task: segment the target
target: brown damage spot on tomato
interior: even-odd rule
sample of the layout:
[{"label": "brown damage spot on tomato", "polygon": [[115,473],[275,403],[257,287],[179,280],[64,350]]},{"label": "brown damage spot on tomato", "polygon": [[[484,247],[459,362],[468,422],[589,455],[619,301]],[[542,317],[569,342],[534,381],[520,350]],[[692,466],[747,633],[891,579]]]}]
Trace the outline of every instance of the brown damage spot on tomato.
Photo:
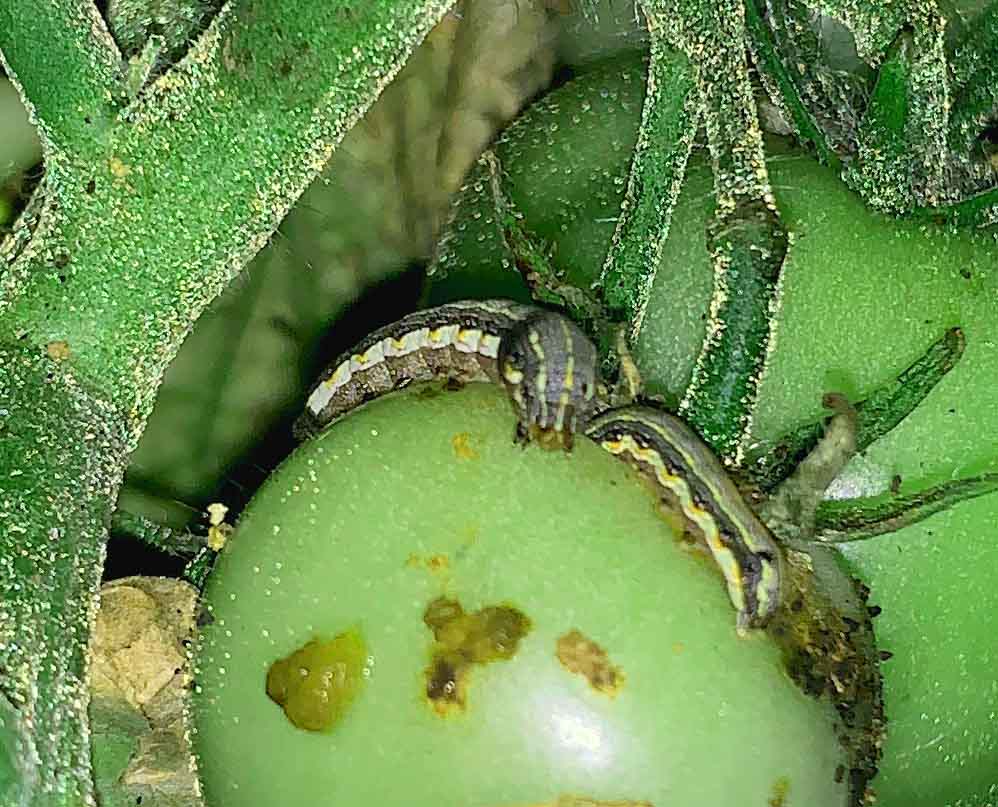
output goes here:
[{"label": "brown damage spot on tomato", "polygon": [[474,666],[512,658],[516,653],[520,640],[531,630],[531,622],[525,614],[510,605],[487,606],[474,613],[466,613],[458,601],[441,597],[432,601],[425,610],[423,620],[433,633],[435,641],[431,662],[426,671],[426,696],[438,714],[445,715],[456,709],[464,709],[467,702],[468,680],[471,670]]},{"label": "brown damage spot on tomato", "polygon": [[556,657],[563,667],[571,673],[583,676],[597,692],[613,697],[620,691],[625,679],[623,671],[611,663],[607,653],[601,646],[589,639],[575,628],[558,639],[556,645]]}]

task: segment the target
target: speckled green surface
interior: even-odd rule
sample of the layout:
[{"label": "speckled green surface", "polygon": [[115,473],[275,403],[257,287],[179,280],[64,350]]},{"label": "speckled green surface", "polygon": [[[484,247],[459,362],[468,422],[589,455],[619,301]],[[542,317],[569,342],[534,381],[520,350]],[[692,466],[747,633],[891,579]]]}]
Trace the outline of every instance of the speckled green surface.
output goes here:
[{"label": "speckled green surface", "polygon": [[[654,804],[764,805],[785,780],[794,805],[844,805],[844,786],[833,783],[839,753],[825,709],[797,692],[782,671],[776,650],[762,635],[740,640],[720,579],[710,564],[677,548],[646,487],[622,464],[583,439],[571,456],[512,444],[514,418],[504,394],[489,385],[473,385],[460,392],[427,397],[409,393],[372,403],[298,451],[268,482],[249,507],[208,585],[215,621],[206,631],[195,698],[201,771],[209,807],[273,805],[524,805],[553,801],[560,794],[649,801]],[[370,678],[336,730],[323,736],[295,729],[263,690],[267,667],[315,634],[334,634],[354,625],[363,632],[369,651]],[[514,656],[472,670],[465,711],[441,717],[426,700],[424,687],[434,639],[422,620],[427,604],[445,594],[471,611],[494,604],[520,608],[532,624]],[[555,641],[574,628],[600,644],[626,677],[619,693],[612,699],[558,665]]]},{"label": "speckled green surface", "polygon": [[[902,425],[853,461],[833,492],[842,497],[886,491],[893,475],[901,475],[903,493],[998,467],[998,244],[995,231],[958,232],[871,214],[832,172],[775,137],[767,141],[771,182],[792,239],[783,279],[776,343],[761,388],[752,431],[754,440],[771,440],[787,429],[822,416],[820,397],[832,389],[858,398],[904,369],[950,326],[962,326],[968,349],[960,363]],[[873,785],[887,807],[991,807],[998,802],[998,647],[992,622],[998,603],[998,499],[992,496],[965,503],[904,531],[843,550],[884,610],[876,622],[882,646],[896,654],[883,668],[889,728],[882,773]],[[638,113],[633,92],[640,75],[631,59],[602,67],[548,97],[498,141],[497,154],[521,157],[503,189],[525,214],[524,225],[549,240],[556,265],[586,283],[596,277],[609,241],[611,209],[620,199],[628,163],[611,148],[588,170],[581,161],[596,144],[632,139]],[[702,338],[713,283],[705,243],[705,225],[712,203],[712,179],[701,154],[693,155],[635,352],[650,391],[674,403],[683,394]],[[442,301],[472,288],[468,280],[487,262],[473,229],[485,218],[469,191],[442,258],[455,274],[434,284],[433,297]],[[544,144],[546,153],[532,166],[521,144]],[[598,111],[568,125],[578,113],[577,98]],[[564,158],[567,174],[557,183],[551,166]]]},{"label": "speckled green surface", "polygon": [[26,803],[34,787],[36,772],[30,762],[30,754],[24,741],[23,726],[18,711],[14,709],[6,698],[0,696],[0,803],[10,807],[20,807]]},{"label": "speckled green surface", "polygon": [[4,443],[0,484],[0,661],[6,693],[29,713],[42,781],[34,804],[55,807],[93,800],[86,715],[85,660],[111,510],[122,478],[123,462],[142,429],[165,368],[198,315],[263,244],[339,142],[449,5],[441,0],[380,0],[362,4],[239,3],[227,5],[181,64],[122,109],[120,57],[95,4],[51,1],[27,14],[13,3],[0,3],[0,48],[5,72],[22,92],[38,128],[45,156],[45,174],[32,213],[0,247],[0,407]]}]

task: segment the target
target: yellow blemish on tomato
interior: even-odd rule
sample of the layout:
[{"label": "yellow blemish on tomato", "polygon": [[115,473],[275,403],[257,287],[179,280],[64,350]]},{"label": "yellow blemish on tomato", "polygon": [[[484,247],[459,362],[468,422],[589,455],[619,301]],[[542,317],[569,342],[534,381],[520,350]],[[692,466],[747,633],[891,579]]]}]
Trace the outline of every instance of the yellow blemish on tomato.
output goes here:
[{"label": "yellow blemish on tomato", "polygon": [[64,340],[55,340],[46,344],[46,350],[48,357],[56,361],[60,361],[68,359],[71,354],[69,343]]},{"label": "yellow blemish on tomato", "polygon": [[771,791],[771,795],[767,803],[768,807],[785,807],[788,803],[787,799],[790,787],[790,783],[787,777],[778,777],[773,783]]},{"label": "yellow blemish on tomato", "polygon": [[437,573],[448,571],[450,567],[450,560],[448,555],[443,553],[439,553],[427,556],[421,556],[415,553],[411,553],[408,557],[405,563],[406,567],[419,569],[424,568],[430,572]]},{"label": "yellow blemish on tomato", "polygon": [[454,453],[459,459],[468,460],[476,460],[480,458],[480,454],[471,443],[471,434],[468,432],[460,432],[452,437],[451,442]]},{"label": "yellow blemish on tomato", "polygon": [[330,731],[340,722],[357,695],[364,679],[367,660],[366,647],[358,631],[350,630],[329,641],[313,639],[289,655],[274,662],[267,673],[266,688],[268,696],[283,709],[288,719],[297,727],[307,731],[324,732]]},{"label": "yellow blemish on tomato", "polygon": [[436,554],[428,557],[425,561],[426,568],[434,572],[449,570],[450,563],[447,554]]}]

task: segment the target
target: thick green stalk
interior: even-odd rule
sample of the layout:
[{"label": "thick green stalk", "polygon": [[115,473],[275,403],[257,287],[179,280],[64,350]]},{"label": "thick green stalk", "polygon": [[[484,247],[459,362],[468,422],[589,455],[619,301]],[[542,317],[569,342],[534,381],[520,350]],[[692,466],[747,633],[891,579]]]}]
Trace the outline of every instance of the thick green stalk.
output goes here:
[{"label": "thick green stalk", "polygon": [[657,27],[650,25],[651,55],[641,123],[631,165],[628,185],[609,252],[604,263],[599,283],[611,319],[630,323],[629,336],[634,341],[638,336],[674,208],[685,174],[686,163],[693,143],[700,103],[689,62],[667,44]]},{"label": "thick green stalk", "polygon": [[89,802],[89,747],[84,680],[88,637],[94,614],[105,546],[105,530],[127,454],[128,429],[121,411],[85,387],[67,366],[26,344],[0,344],[0,433],[4,462],[0,484],[0,691],[21,712],[38,758],[39,783],[30,805],[72,805]]},{"label": "thick green stalk", "polygon": [[643,5],[651,27],[660,27],[670,43],[687,54],[696,66],[696,78],[714,171],[716,208],[706,236],[714,268],[715,283],[704,343],[695,366],[691,382],[679,411],[721,455],[738,462],[773,334],[772,322],[778,302],[778,282],[788,242],[769,183],[762,140],[744,46],[746,35],[742,4],[722,4],[692,0],[676,4],[650,0]]},{"label": "thick green stalk", "polygon": [[[23,714],[38,754],[41,777],[32,806],[93,804],[87,721],[86,650],[103,559],[106,531],[128,453],[140,434],[164,370],[200,312],[263,244],[343,136],[395,74],[409,54],[449,5],[445,0],[382,0],[301,5],[293,0],[238,0],[227,6],[181,64],[146,88],[133,105],[114,115],[123,84],[93,87],[105,74],[85,75],[80,59],[94,46],[94,35],[81,39],[78,4],[62,1],[40,10],[17,0],[0,0],[0,40],[7,69],[40,119],[48,157],[36,228],[30,239],[11,239],[0,251],[0,433],[4,462],[0,486],[0,690]],[[90,141],[79,120],[102,131]],[[98,49],[95,57],[102,66],[112,57]]]},{"label": "thick green stalk", "polygon": [[[900,211],[910,207],[912,198],[912,180],[910,152],[911,122],[913,101],[912,92],[914,65],[914,38],[910,30],[904,29],[893,42],[880,68],[864,115],[857,133],[859,153],[859,160],[855,178],[850,170],[846,175],[870,198],[879,194],[880,207]],[[871,185],[883,190],[872,191]]]},{"label": "thick green stalk", "polygon": [[121,57],[94,3],[54,0],[38,3],[3,0],[0,4],[0,59],[9,73],[15,73],[21,86],[28,110],[39,131],[47,158],[57,153],[91,156],[98,151],[125,99]]},{"label": "thick green stalk", "polygon": [[[5,330],[39,345],[65,340],[81,379],[114,380],[116,402],[139,421],[151,406],[152,390],[135,375],[158,378],[174,349],[147,350],[140,345],[178,345],[201,309],[261,246],[346,132],[401,66],[403,58],[447,6],[446,0],[321,4],[304,13],[293,2],[265,3],[247,1],[227,6],[182,63],[147,89],[108,132],[101,161],[82,165],[60,159],[50,162],[45,191],[50,203],[41,215],[39,247],[27,249],[0,279],[0,306]],[[80,301],[81,309],[63,304],[66,299]]]}]

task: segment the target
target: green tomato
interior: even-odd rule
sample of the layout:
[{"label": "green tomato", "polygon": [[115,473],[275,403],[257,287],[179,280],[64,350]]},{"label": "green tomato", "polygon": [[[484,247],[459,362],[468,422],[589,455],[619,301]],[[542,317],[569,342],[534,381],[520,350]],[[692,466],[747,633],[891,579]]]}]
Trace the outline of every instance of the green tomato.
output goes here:
[{"label": "green tomato", "polygon": [[[489,385],[472,385],[459,392],[409,391],[370,403],[298,450],[257,493],[225,548],[205,593],[214,618],[203,634],[195,690],[196,748],[208,807],[260,807],[281,804],[435,807],[439,805],[614,805],[707,804],[720,807],[775,803],[844,807],[848,794],[838,766],[845,764],[830,706],[803,695],[785,674],[780,651],[762,631],[740,639],[722,581],[712,562],[684,547],[659,513],[658,496],[624,464],[585,439],[570,454],[514,445],[514,414],[504,392]],[[341,683],[307,696],[304,722],[287,713],[268,690],[275,677],[311,679],[323,668]]]},{"label": "green tomato", "polygon": [[0,226],[5,226],[13,219],[13,206],[8,198],[4,195],[0,194]]}]

